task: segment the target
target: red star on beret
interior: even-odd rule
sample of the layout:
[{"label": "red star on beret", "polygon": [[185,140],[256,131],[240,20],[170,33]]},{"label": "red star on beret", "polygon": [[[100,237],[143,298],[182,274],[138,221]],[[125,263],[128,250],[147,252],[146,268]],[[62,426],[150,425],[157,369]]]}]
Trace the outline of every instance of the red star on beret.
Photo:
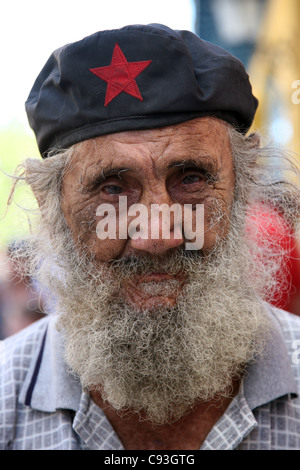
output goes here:
[{"label": "red star on beret", "polygon": [[104,106],[106,106],[117,96],[122,92],[124,92],[142,101],[143,100],[135,79],[139,75],[149,66],[152,60],[133,62],[128,62],[119,45],[116,42],[114,49],[110,65],[91,69],[89,69],[91,72],[101,79],[107,82],[107,87]]}]

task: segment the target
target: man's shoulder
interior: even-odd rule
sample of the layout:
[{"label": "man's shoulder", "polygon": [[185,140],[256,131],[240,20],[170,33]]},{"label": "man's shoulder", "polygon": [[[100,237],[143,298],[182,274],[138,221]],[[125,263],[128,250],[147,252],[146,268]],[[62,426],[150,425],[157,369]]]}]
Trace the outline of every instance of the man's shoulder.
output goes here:
[{"label": "man's shoulder", "polygon": [[4,387],[9,382],[14,382],[16,386],[21,383],[22,383],[30,366],[40,347],[50,318],[46,317],[33,323],[19,332],[7,338],[1,342],[0,372],[1,382]]},{"label": "man's shoulder", "polygon": [[300,339],[300,316],[294,314],[273,306],[269,306],[270,311],[272,315],[276,320],[280,328],[284,335],[286,340],[296,339]]},{"label": "man's shoulder", "polygon": [[275,307],[270,307],[271,314],[277,323],[280,329],[286,348],[289,358],[291,367],[293,371],[294,376],[298,384],[300,394],[300,317],[294,314]]}]

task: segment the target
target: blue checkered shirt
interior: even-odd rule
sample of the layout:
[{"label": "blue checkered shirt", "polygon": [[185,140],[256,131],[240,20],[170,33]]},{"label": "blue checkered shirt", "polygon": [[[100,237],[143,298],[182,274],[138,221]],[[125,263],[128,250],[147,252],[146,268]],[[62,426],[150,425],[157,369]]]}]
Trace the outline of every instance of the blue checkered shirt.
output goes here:
[{"label": "blue checkered shirt", "polygon": [[[25,450],[123,450],[122,443],[103,412],[90,398],[89,394],[82,390],[80,383],[69,371],[63,359],[63,338],[55,327],[55,316],[50,315],[0,343],[0,449]],[[239,391],[223,415],[213,427],[199,450],[217,449],[224,450],[263,450],[300,449],[300,403],[299,398],[300,376],[300,318],[269,306],[265,306],[272,318],[272,333],[264,353],[257,361],[249,366]]]}]

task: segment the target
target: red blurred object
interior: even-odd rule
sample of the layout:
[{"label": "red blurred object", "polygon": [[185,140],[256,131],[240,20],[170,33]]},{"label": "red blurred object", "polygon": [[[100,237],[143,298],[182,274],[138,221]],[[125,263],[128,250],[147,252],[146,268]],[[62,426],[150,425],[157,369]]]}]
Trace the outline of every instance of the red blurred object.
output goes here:
[{"label": "red blurred object", "polygon": [[283,256],[281,268],[277,274],[278,288],[270,301],[275,306],[283,309],[295,314],[300,315],[300,248],[293,229],[285,219],[281,213],[275,209],[262,204],[250,207],[247,223],[247,232],[251,237],[255,237],[256,241],[261,244],[262,247],[269,246],[279,253],[283,250],[286,254]]}]

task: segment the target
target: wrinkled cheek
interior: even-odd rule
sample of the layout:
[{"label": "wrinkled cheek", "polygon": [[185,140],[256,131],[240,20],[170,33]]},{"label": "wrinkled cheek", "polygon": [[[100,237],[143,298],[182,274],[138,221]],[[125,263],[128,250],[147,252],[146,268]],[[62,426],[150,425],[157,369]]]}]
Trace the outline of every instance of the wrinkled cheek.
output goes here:
[{"label": "wrinkled cheek", "polygon": [[88,241],[85,241],[85,245],[89,252],[93,257],[97,261],[101,263],[109,261],[113,259],[116,259],[120,257],[125,248],[126,242],[125,240],[109,240],[111,239],[101,240],[97,236],[95,232]]},{"label": "wrinkled cheek", "polygon": [[223,201],[218,200],[214,200],[214,201],[205,205],[204,210],[204,223],[203,246],[204,251],[213,249],[216,244],[221,240],[225,239],[229,232],[230,224],[231,204],[227,204]]},{"label": "wrinkled cheek", "polygon": [[119,257],[124,250],[127,240],[123,239],[118,239],[118,232],[107,231],[107,226],[103,231],[103,226],[99,226],[99,222],[101,222],[102,218],[96,217],[85,217],[77,225],[78,229],[75,242],[76,241],[81,251],[87,252],[96,261],[102,263]]}]

